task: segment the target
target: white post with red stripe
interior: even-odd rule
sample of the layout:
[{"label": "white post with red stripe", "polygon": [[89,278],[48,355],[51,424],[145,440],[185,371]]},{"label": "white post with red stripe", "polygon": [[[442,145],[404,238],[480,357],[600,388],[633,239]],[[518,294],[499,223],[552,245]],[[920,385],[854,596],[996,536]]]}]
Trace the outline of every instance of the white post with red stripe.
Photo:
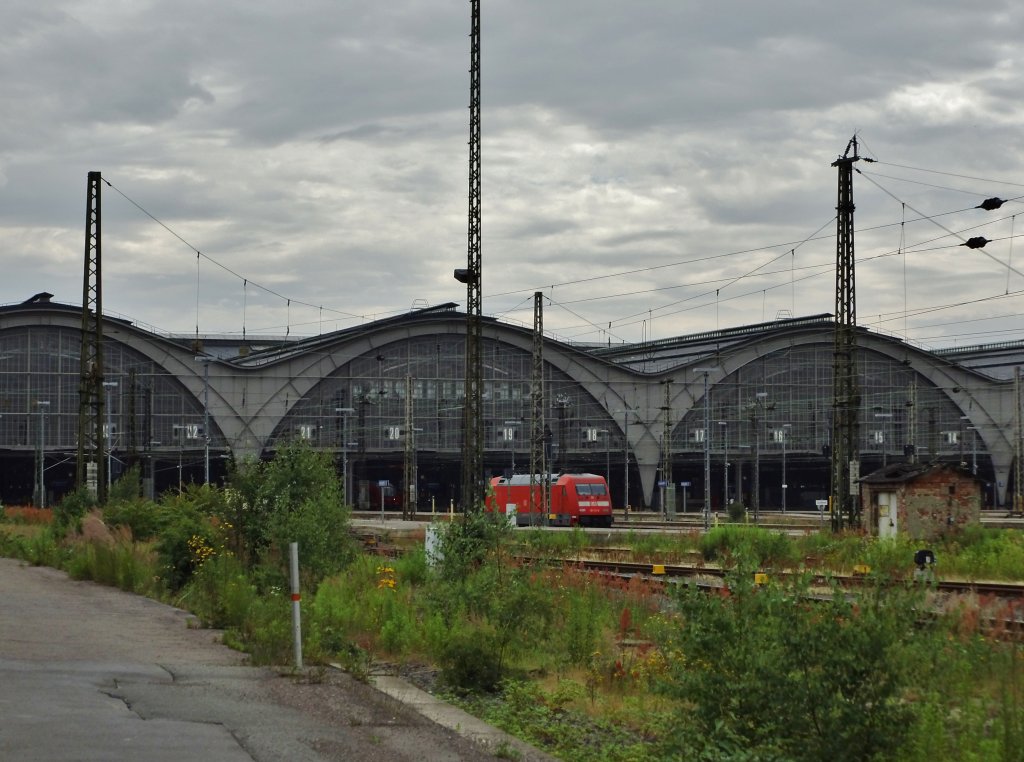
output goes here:
[{"label": "white post with red stripe", "polygon": [[298,557],[298,542],[289,543],[292,614],[294,659],[296,668],[300,670],[303,666],[301,634],[301,626],[300,603],[301,598],[300,589]]}]

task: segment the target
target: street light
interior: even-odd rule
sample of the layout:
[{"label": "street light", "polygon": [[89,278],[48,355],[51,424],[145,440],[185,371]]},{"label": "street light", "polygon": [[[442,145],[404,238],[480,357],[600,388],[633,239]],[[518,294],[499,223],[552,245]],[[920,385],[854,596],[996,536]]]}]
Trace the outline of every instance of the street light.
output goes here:
[{"label": "street light", "polygon": [[39,508],[46,508],[45,475],[44,477],[45,466],[45,418],[50,402],[38,400],[36,404],[39,410],[40,420],[39,455],[38,484]]},{"label": "street light", "polygon": [[729,470],[728,451],[728,421],[720,420],[717,424],[722,427],[723,439],[723,493],[722,508],[726,509],[728,502],[728,487],[729,481],[728,474]]},{"label": "street light", "polygon": [[104,436],[107,452],[107,487],[108,499],[110,489],[112,482],[112,463],[113,433],[111,407],[111,402],[112,390],[118,387],[118,382],[114,381],[104,381],[102,384],[106,391],[107,425],[105,438]]},{"label": "street light", "polygon": [[758,410],[765,407],[765,401],[768,395],[767,392],[756,392],[755,399],[752,410],[752,420],[754,428],[755,440],[755,458],[754,491],[753,497],[754,519],[756,525],[759,520],[760,488],[759,484],[760,472],[760,425],[759,421]]},{"label": "street light", "polygon": [[204,382],[203,413],[204,463],[204,484],[209,485],[210,479],[210,446],[209,423],[209,376],[208,371],[211,358],[206,356],[198,356],[194,358],[196,362],[202,363],[204,371],[203,378]]},{"label": "street light", "polygon": [[507,437],[510,443],[511,457],[511,469],[513,476],[515,473],[515,457],[516,427],[520,425],[522,421],[512,419],[503,421],[506,428]]},{"label": "street light", "polygon": [[624,503],[627,520],[630,506],[629,499],[629,414],[638,415],[638,411],[631,409],[625,409],[617,412],[622,412],[624,415]]},{"label": "street light", "polygon": [[709,385],[709,373],[718,368],[695,368],[694,373],[703,373],[704,393],[703,399],[704,415],[704,506],[704,528],[706,532],[710,527],[710,447],[711,443]]},{"label": "street light", "polygon": [[334,411],[342,415],[343,423],[342,441],[343,463],[343,495],[345,506],[350,506],[350,493],[348,467],[348,414],[356,412],[353,407],[337,407]]},{"label": "street light", "polygon": [[787,423],[782,425],[782,482],[781,486],[782,490],[782,513],[785,514],[787,509],[787,489],[786,458],[788,434],[792,424]]},{"label": "street light", "polygon": [[183,491],[183,451],[185,434],[187,430],[185,424],[172,424],[172,430],[177,438],[179,446],[178,472],[179,482],[179,494]]},{"label": "street light", "polygon": [[597,433],[603,434],[606,445],[606,471],[605,475],[606,481],[606,488],[608,492],[609,501],[611,501],[610,463],[610,430],[606,429],[600,429]]},{"label": "street light", "polygon": [[892,413],[874,413],[874,417],[877,419],[881,419],[882,431],[881,430],[882,440],[881,444],[883,460],[883,468],[887,466],[887,449],[888,419],[892,419]]},{"label": "street light", "polygon": [[[755,459],[754,456],[755,449],[754,445],[748,444],[737,444],[735,448],[739,451],[737,455],[737,469],[736,476],[739,489],[738,493],[742,503],[743,490],[744,468],[744,461],[750,461],[750,464],[753,468]],[[744,503],[744,516],[746,516],[749,508],[753,505],[753,495],[749,495],[750,499]]]},{"label": "street light", "polygon": [[408,475],[405,486],[405,498],[403,508],[403,518],[415,519],[416,510],[418,502],[418,460],[416,440],[416,434],[424,430],[419,427],[411,427],[402,431],[409,442],[407,451],[410,456]]},{"label": "street light", "polygon": [[965,422],[970,420],[969,416],[961,414],[959,424],[959,433],[958,437],[959,443],[959,466],[964,466],[965,464],[963,435],[965,427]]},{"label": "street light", "polygon": [[148,478],[143,481],[144,494],[143,497],[152,501],[155,497],[155,482],[157,469],[156,466],[156,455],[153,448],[162,445],[162,442],[157,440],[149,440],[148,443],[146,456],[148,461]]}]

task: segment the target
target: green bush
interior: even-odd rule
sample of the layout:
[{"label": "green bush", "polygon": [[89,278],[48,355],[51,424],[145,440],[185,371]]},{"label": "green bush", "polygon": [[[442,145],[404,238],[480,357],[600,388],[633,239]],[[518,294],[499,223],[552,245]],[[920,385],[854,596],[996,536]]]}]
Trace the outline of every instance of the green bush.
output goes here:
[{"label": "green bush", "polygon": [[107,499],[107,504],[114,504],[135,501],[141,497],[141,474],[139,465],[135,465],[123,473],[121,477],[112,483]]},{"label": "green bush", "polygon": [[438,573],[444,579],[451,581],[459,581],[467,579],[473,572],[479,569],[503,547],[511,536],[512,530],[503,517],[486,512],[476,512],[463,515],[461,519],[442,526],[439,541],[442,559],[438,565]]},{"label": "green bush", "polygon": [[292,660],[293,650],[293,638],[291,624],[291,602],[285,595],[275,593],[254,598],[242,626],[231,631],[250,653],[254,664],[287,664]]},{"label": "green bush", "polygon": [[740,559],[749,564],[759,567],[781,567],[793,565],[797,559],[798,553],[792,541],[784,534],[753,526],[735,525],[723,525],[713,528],[699,539],[699,545],[703,558],[708,561],[717,561],[727,566],[733,565]]},{"label": "green bush", "polygon": [[269,559],[268,551],[275,549],[280,563],[287,563],[289,543],[299,543],[300,566],[305,588],[314,589],[321,580],[345,567],[353,557],[355,545],[348,531],[349,512],[343,501],[341,487],[330,454],[313,450],[307,443],[297,441],[282,445],[270,462],[246,462],[233,467],[221,515],[231,524],[236,554],[251,566]]},{"label": "green bush", "polygon": [[747,575],[737,575],[730,582],[731,596],[713,596],[689,589],[678,598],[680,618],[661,621],[656,637],[668,657],[668,672],[661,690],[691,705],[698,732],[711,736],[723,730],[742,741],[745,748],[797,761],[877,759],[893,753],[906,742],[915,716],[915,705],[903,701],[915,655],[913,645],[931,637],[915,613],[923,599],[914,596],[868,590],[855,597],[835,591],[828,599],[811,602],[805,582],[791,588],[754,586]]},{"label": "green bush", "polygon": [[124,526],[130,530],[133,538],[140,541],[148,540],[156,536],[172,519],[171,513],[173,509],[163,503],[158,503],[139,498],[135,498],[128,500],[110,502],[103,509],[103,518],[105,523],[110,526]]},{"label": "green bush", "polygon": [[22,543],[24,554],[23,558],[34,566],[48,566],[62,569],[68,557],[68,551],[61,543],[62,537],[58,537],[58,531],[53,527],[49,527],[42,531],[34,534],[25,539]]},{"label": "green bush", "polygon": [[25,560],[29,560],[26,545],[26,539],[19,535],[13,534],[4,530],[0,530],[0,556],[18,558]]},{"label": "green bush", "polygon": [[173,592],[181,589],[189,580],[210,551],[219,552],[226,549],[225,528],[212,518],[224,510],[222,496],[212,487],[191,485],[182,493],[164,497],[159,515],[159,536],[156,542],[156,550],[160,559],[162,576],[168,589]]},{"label": "green bush", "polygon": [[732,501],[727,506],[727,514],[731,522],[741,522],[745,520],[746,516],[746,508],[743,503],[736,501]]},{"label": "green bush", "polygon": [[1024,567],[1024,536],[1020,531],[992,529],[980,526],[965,526],[963,531],[937,552],[937,560],[944,573],[980,579],[1020,580]]},{"label": "green bush", "polygon": [[80,531],[82,520],[86,514],[96,506],[96,500],[86,487],[80,487],[74,491],[69,493],[55,506],[53,514],[53,528],[62,537],[70,531]]},{"label": "green bush", "polygon": [[588,664],[599,645],[599,640],[608,624],[608,612],[609,606],[606,596],[594,585],[587,585],[584,589],[566,597],[564,618],[560,626],[553,635],[554,644],[561,640],[562,646],[559,650],[564,653],[569,664],[579,666]]},{"label": "green bush", "polygon": [[249,613],[257,599],[257,592],[241,564],[233,555],[219,553],[210,557],[199,565],[182,591],[177,602],[199,617],[205,626],[216,628],[244,628]]},{"label": "green bush", "polygon": [[491,635],[485,631],[478,629],[453,634],[440,656],[441,678],[447,686],[458,693],[493,693],[498,690],[503,678],[502,662],[495,643]]}]

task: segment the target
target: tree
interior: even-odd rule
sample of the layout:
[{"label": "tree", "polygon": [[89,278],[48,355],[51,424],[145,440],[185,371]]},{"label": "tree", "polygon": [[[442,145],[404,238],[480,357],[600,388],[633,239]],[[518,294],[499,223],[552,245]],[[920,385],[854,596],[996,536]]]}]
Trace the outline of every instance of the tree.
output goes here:
[{"label": "tree", "polygon": [[273,461],[261,464],[246,491],[251,495],[252,507],[247,513],[245,533],[255,545],[256,557],[264,547],[276,547],[282,559],[287,557],[287,547],[290,542],[299,542],[301,566],[309,581],[314,583],[341,569],[352,557],[354,546],[348,530],[349,514],[343,503],[342,490],[330,454],[316,451],[301,440],[280,446]]}]

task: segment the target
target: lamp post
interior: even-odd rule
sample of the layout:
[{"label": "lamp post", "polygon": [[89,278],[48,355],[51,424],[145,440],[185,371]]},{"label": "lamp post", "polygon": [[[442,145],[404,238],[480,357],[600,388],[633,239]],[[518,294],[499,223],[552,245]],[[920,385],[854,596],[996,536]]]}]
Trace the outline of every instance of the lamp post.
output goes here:
[{"label": "lamp post", "polygon": [[418,461],[416,435],[424,430],[419,427],[410,427],[404,432],[408,440],[411,459],[408,472],[409,477],[405,486],[405,498],[403,512],[403,518],[415,519],[418,502]]},{"label": "lamp post", "polygon": [[787,423],[782,425],[782,482],[781,486],[782,494],[782,513],[785,514],[787,509],[787,489],[786,458],[788,434],[792,424]]},{"label": "lamp post", "polygon": [[695,368],[693,372],[703,374],[704,439],[704,527],[706,532],[710,527],[710,450],[711,442],[709,384],[709,373],[716,368]]},{"label": "lamp post", "polygon": [[143,483],[144,498],[152,501],[155,497],[155,484],[157,468],[156,465],[156,455],[153,449],[163,444],[157,440],[148,440],[146,456],[148,463],[148,479]]},{"label": "lamp post", "polygon": [[958,466],[966,466],[964,450],[964,444],[963,440],[964,438],[965,422],[969,421],[969,416],[961,414],[959,422],[959,433],[958,437],[959,447],[959,461]]},{"label": "lamp post", "polygon": [[112,390],[118,387],[118,382],[114,381],[105,381],[101,383],[106,392],[107,427],[105,437],[104,436],[107,454],[107,493],[109,498],[109,493],[112,482],[112,463],[113,433],[111,407],[111,402]]},{"label": "lamp post", "polygon": [[[737,470],[735,476],[737,481],[738,493],[742,499],[744,487],[743,483],[744,477],[744,462],[748,460],[752,468],[754,465],[754,446],[749,444],[737,444],[735,448],[739,451],[737,455]],[[753,495],[749,494],[750,499],[744,503],[744,516],[746,516],[750,508],[753,504]]]},{"label": "lamp post", "polygon": [[344,502],[346,506],[350,506],[350,493],[348,467],[348,414],[356,412],[353,407],[337,407],[334,412],[342,415],[343,425],[342,437],[343,493]]},{"label": "lamp post", "polygon": [[606,470],[605,474],[606,482],[606,488],[608,491],[609,502],[611,499],[610,464],[610,431],[607,429],[601,429],[597,432],[603,435],[606,445]]},{"label": "lamp post", "polygon": [[637,414],[635,410],[629,409],[621,410],[624,414],[624,498],[625,514],[628,519],[630,505],[629,498],[629,418],[630,414]]},{"label": "lamp post", "polygon": [[45,419],[50,401],[37,400],[36,403],[40,417],[38,485],[39,508],[46,508],[45,474]]},{"label": "lamp post", "polygon": [[760,476],[760,422],[758,413],[761,408],[765,407],[765,401],[767,397],[767,392],[757,392],[755,396],[755,400],[752,411],[752,419],[755,437],[755,460],[754,483],[753,499],[754,519],[756,525],[759,520],[760,490],[759,480]]},{"label": "lamp post", "polygon": [[179,480],[179,495],[183,490],[183,444],[186,428],[183,424],[173,424],[172,429],[179,445],[178,474]]},{"label": "lamp post", "polygon": [[882,440],[881,444],[882,452],[883,467],[887,467],[887,458],[888,420],[892,418],[892,413],[874,413],[875,419],[880,419],[882,428],[881,435]]},{"label": "lamp post", "polygon": [[722,506],[724,511],[728,503],[729,466],[728,455],[728,421],[721,420],[717,423],[721,427],[723,438],[723,493]]},{"label": "lamp post", "polygon": [[504,423],[510,444],[511,456],[511,469],[513,476],[515,472],[515,455],[516,427],[520,425],[521,421],[512,419],[508,420],[505,420]]},{"label": "lamp post", "polygon": [[210,446],[209,423],[209,376],[208,371],[211,358],[206,356],[199,356],[194,359],[203,365],[204,396],[203,397],[203,428],[204,450],[204,484],[209,485],[210,481]]}]

